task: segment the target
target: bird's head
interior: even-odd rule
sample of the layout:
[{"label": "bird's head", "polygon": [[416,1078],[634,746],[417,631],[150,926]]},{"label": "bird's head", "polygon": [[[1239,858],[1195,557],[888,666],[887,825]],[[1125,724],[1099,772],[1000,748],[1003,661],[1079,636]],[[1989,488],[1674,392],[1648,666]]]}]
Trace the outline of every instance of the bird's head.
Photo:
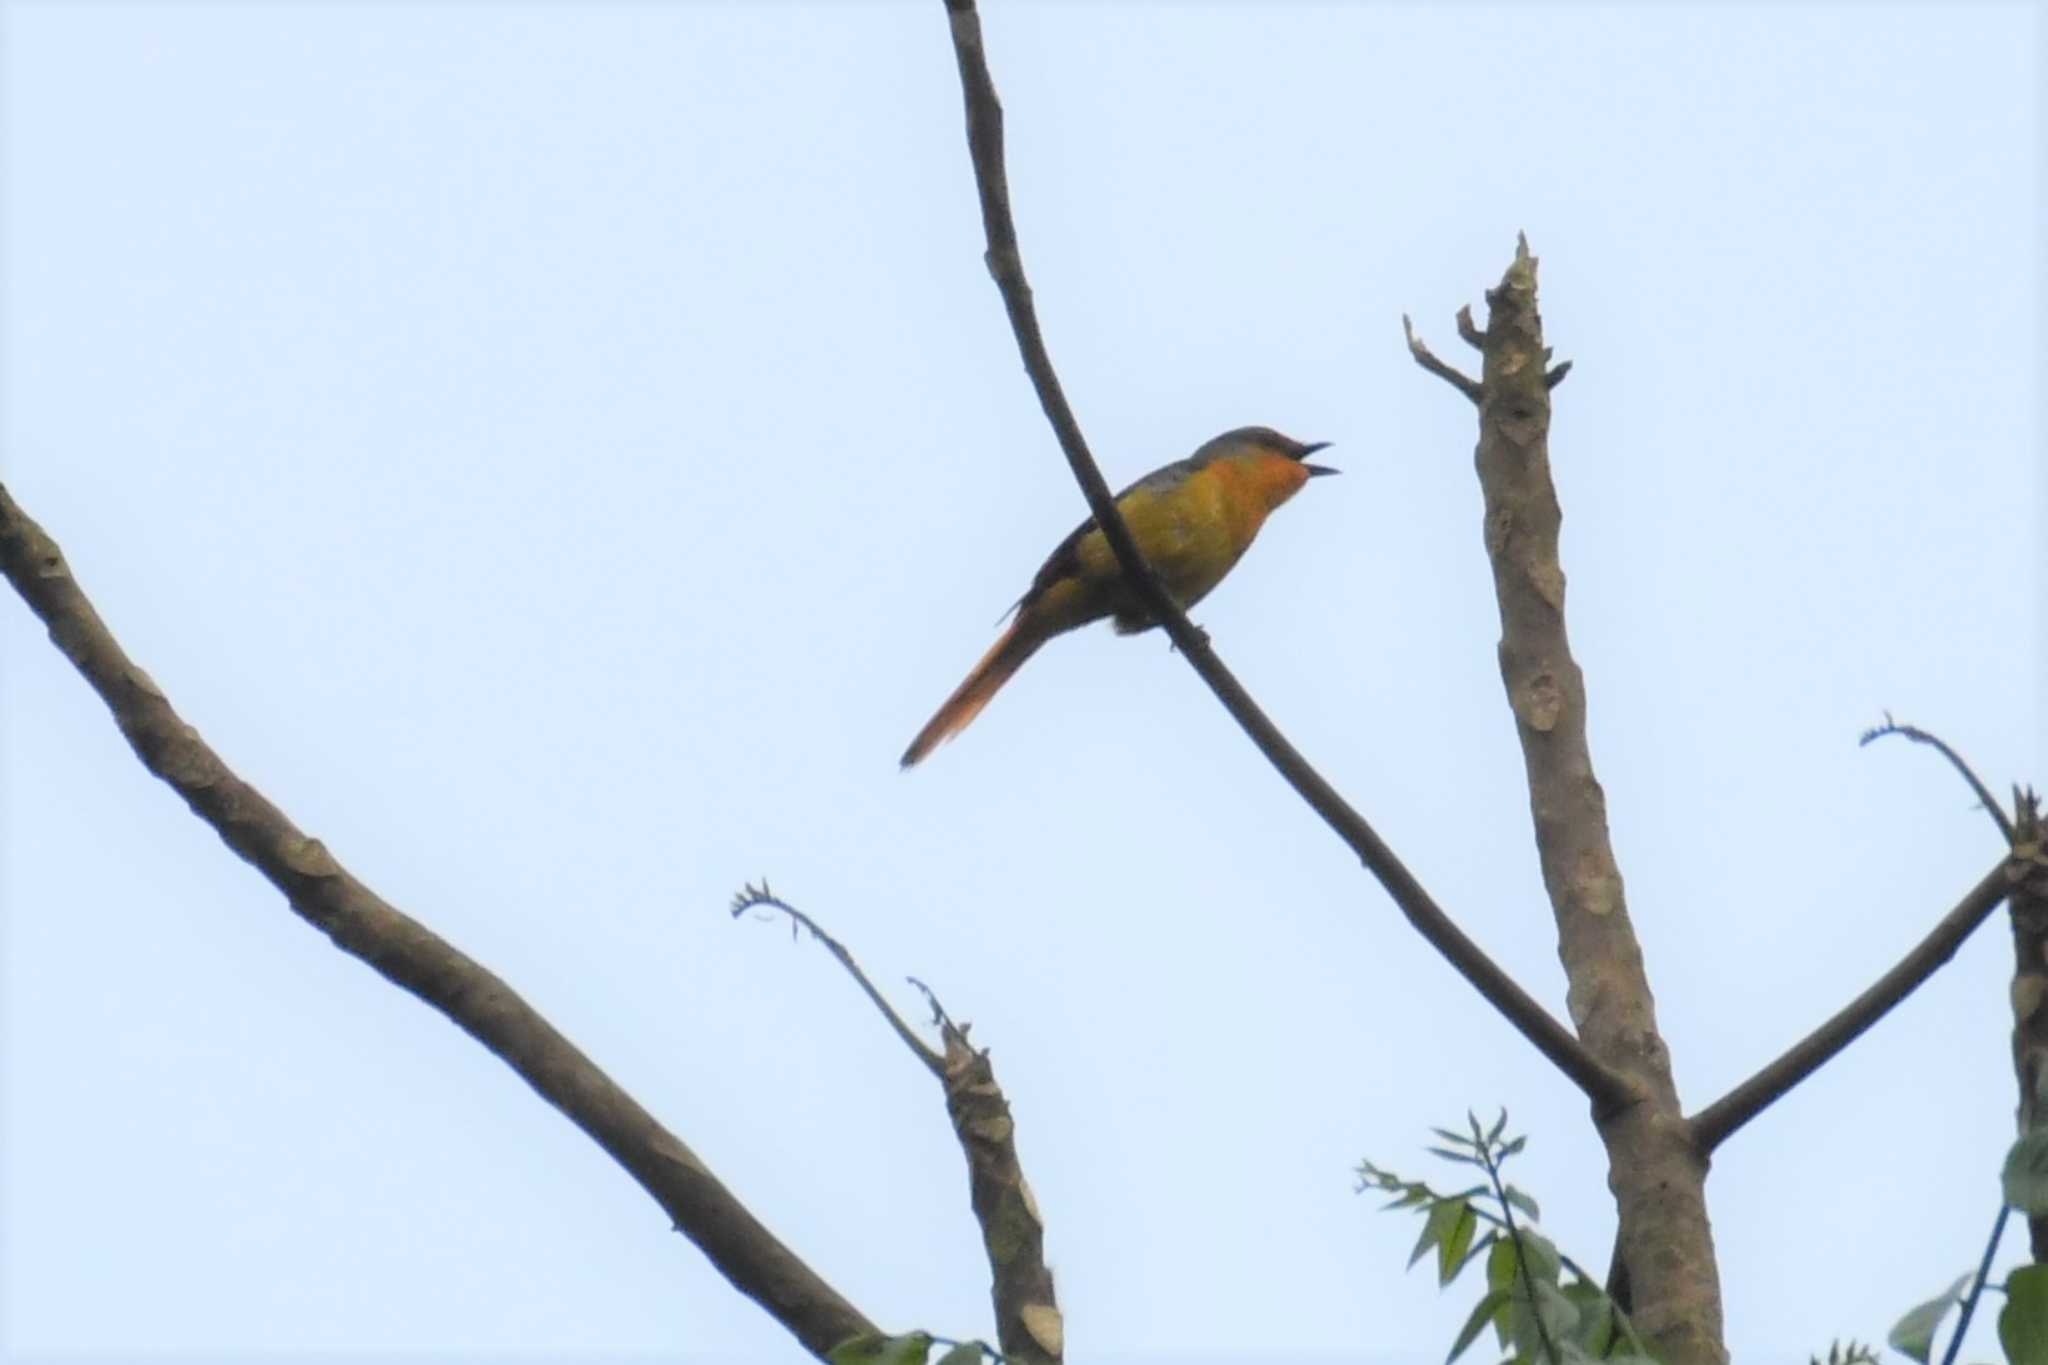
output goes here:
[{"label": "bird's head", "polygon": [[1269,427],[1255,426],[1234,429],[1208,442],[1198,454],[1231,461],[1246,467],[1265,491],[1269,507],[1276,507],[1294,494],[1312,477],[1340,473],[1336,468],[1309,463],[1305,457],[1328,447],[1329,442],[1302,443]]}]

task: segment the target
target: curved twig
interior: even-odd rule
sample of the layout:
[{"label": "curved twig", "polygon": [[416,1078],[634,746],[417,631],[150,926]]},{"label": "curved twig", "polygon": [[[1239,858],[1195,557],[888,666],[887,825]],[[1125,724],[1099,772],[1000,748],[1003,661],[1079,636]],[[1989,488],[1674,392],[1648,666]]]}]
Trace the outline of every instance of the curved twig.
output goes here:
[{"label": "curved twig", "polygon": [[106,705],[145,767],[177,792],[199,818],[286,896],[292,910],[346,951],[436,1009],[495,1054],[617,1161],[740,1291],[756,1301],[819,1359],[843,1340],[876,1331],[872,1323],[768,1231],[713,1175],[701,1160],[496,975],[369,890],[263,795],[235,774],[175,711],[154,681],[127,657],[73,577],[58,547],[0,485],[0,570],[48,629],[53,640]]},{"label": "curved twig", "polygon": [[1968,937],[2008,895],[2013,883],[2013,862],[2001,859],[1924,938],[1874,984],[1786,1052],[1688,1120],[1696,1148],[1703,1157],[1711,1154],[1720,1143],[1850,1044],[1946,963]]},{"label": "curved twig", "polygon": [[1413,927],[1547,1058],[1588,1095],[1597,1110],[1610,1113],[1636,1102],[1637,1084],[1599,1061],[1452,922],[1379,836],[1284,737],[1159,584],[1120,515],[1065,398],[1044,343],[1020,259],[1004,169],[1002,113],[988,68],[974,0],[946,0],[963,92],[968,139],[987,241],[986,262],[1001,294],[1024,364],[1068,463],[1128,580],[1148,611],[1276,770],[1375,875]]},{"label": "curved twig", "polygon": [[806,914],[773,893],[764,877],[759,889],[745,883],[729,908],[735,919],[751,909],[764,908],[780,912],[791,920],[793,929],[799,925],[831,953],[851,976],[915,1057],[935,1076],[944,1079],[944,1058],[921,1039],[873,984],[846,948]]},{"label": "curved twig", "polygon": [[1942,739],[1915,726],[1897,724],[1887,711],[1883,724],[1865,731],[1859,739],[1859,746],[1867,746],[1880,738],[1896,735],[1936,748],[1951,764],[1971,788],[1979,803],[1998,826],[2001,836],[2008,845],[2012,844],[2015,836],[2013,823],[1982,781],[1966,761]]}]

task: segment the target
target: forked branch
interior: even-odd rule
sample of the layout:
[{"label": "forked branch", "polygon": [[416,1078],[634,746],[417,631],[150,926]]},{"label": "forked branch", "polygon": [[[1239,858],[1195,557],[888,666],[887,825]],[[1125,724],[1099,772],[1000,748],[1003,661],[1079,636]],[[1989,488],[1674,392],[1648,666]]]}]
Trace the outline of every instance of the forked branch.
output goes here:
[{"label": "forked branch", "polygon": [[765,879],[759,889],[745,885],[730,907],[735,917],[757,907],[782,912],[832,953],[923,1065],[942,1083],[949,1118],[969,1169],[971,1203],[982,1234],[991,1273],[991,1294],[1003,1356],[1022,1365],[1056,1365],[1063,1357],[1064,1324],[1043,1250],[1043,1226],[1016,1150],[1015,1125],[986,1053],[969,1045],[967,1025],[955,1023],[928,986],[912,977],[911,982],[926,998],[944,1044],[943,1056],[921,1041],[874,986],[846,948],[801,911],[769,890]]}]

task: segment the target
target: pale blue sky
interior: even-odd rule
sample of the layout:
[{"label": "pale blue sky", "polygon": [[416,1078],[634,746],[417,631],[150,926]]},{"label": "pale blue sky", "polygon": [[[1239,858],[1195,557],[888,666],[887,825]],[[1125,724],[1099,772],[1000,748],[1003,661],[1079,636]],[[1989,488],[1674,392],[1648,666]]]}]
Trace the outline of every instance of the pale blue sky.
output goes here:
[{"label": "pale blue sky", "polygon": [[[988,1333],[986,1273],[937,1091],[823,953],[724,913],[736,885],[765,874],[891,982],[919,974],[992,1050],[1042,1209],[1075,1357],[1438,1358],[1470,1301],[1400,1271],[1414,1230],[1349,1192],[1359,1156],[1422,1172],[1426,1125],[1504,1103],[1533,1138],[1522,1172],[1568,1252],[1604,1264],[1613,1209],[1583,1103],[1416,939],[1340,845],[1285,791],[1165,642],[1092,631],[1049,646],[964,737],[906,776],[894,760],[1083,506],[1032,399],[986,274],[944,16],[933,1],[882,5],[7,5],[0,82],[0,452],[9,489],[58,539],[112,627],[202,734],[371,885],[505,976],[667,1123],[829,1280],[887,1325]],[[1574,362],[1553,433],[1572,621],[1619,856],[1685,1096],[1705,1104],[1866,984],[1991,865],[1996,836],[1931,753],[1854,745],[1884,708],[1944,733],[2003,784],[2048,778],[2040,721],[2039,16],[2031,6],[992,6],[986,19],[1025,254],[1057,364],[1112,484],[1245,422],[1328,441],[1345,477],[1311,485],[1197,615],[1231,665],[1471,932],[1561,1014],[1562,991],[1495,648],[1466,404],[1406,359],[1399,314],[1457,359],[1451,313],[1498,278],[1521,228],[1541,257],[1550,339]],[[0,1001],[0,1353],[431,1353],[796,1358],[783,1331],[731,1291],[622,1173],[490,1055],[310,931],[134,760],[100,707],[18,604],[0,606],[5,732]],[[2009,937],[1994,923],[1898,1014],[1722,1152],[1709,1188],[1737,1360],[1800,1359],[1836,1335],[1873,1336],[1977,1256],[2015,1103],[2006,1052]]]}]

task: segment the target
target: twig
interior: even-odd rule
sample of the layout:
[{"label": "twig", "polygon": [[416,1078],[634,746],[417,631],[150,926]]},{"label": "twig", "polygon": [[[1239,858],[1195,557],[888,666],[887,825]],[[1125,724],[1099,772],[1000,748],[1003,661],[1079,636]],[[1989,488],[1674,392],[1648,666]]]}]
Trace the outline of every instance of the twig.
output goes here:
[{"label": "twig", "polygon": [[48,629],[53,640],[106,705],[145,767],[177,792],[199,818],[286,896],[292,910],[346,951],[436,1009],[494,1053],[624,1167],[725,1276],[820,1358],[841,1341],[875,1331],[874,1325],[760,1224],[689,1149],[493,973],[369,890],[263,795],[236,775],[175,711],[154,681],[127,657],[73,577],[59,549],[0,486],[0,570]]},{"label": "twig", "polygon": [[1996,1253],[2012,1209],[2010,1205],[2002,1201],[1970,1290],[1961,1303],[1958,1320],[1943,1356],[1942,1365],[1954,1365],[1961,1345],[1987,1282]]},{"label": "twig", "polygon": [[1572,370],[1573,362],[1568,359],[1546,371],[1544,378],[1546,388],[1555,389]]},{"label": "twig", "polygon": [[1724,1140],[1850,1044],[1932,975],[2009,894],[2013,882],[2012,860],[2000,860],[1924,938],[1874,984],[1787,1051],[1689,1120],[1693,1141],[1702,1158],[1711,1154]]},{"label": "twig", "polygon": [[1859,740],[1859,746],[1866,746],[1883,737],[1898,735],[1918,743],[1932,746],[1945,757],[1970,786],[1979,803],[1998,827],[2001,836],[2009,846],[2014,840],[2014,826],[1987,787],[1964,759],[1942,739],[1915,726],[1897,724],[1887,711],[1883,724],[1865,731]]},{"label": "twig", "polygon": [[[1450,384],[1476,405],[1481,401],[1482,389],[1479,383],[1437,357],[1417,335],[1407,314],[1402,314],[1402,323],[1407,345],[1412,357],[1420,367]],[[1470,321],[1469,309],[1461,311],[1461,335],[1465,335],[1465,327]]]},{"label": "twig", "polygon": [[1483,353],[1486,345],[1485,337],[1476,326],[1470,305],[1461,305],[1455,316],[1458,335],[1471,347]]},{"label": "twig", "polygon": [[946,0],[961,79],[969,144],[988,245],[986,259],[1002,297],[1026,369],[1067,460],[1127,579],[1150,613],[1228,711],[1287,782],[1359,857],[1419,933],[1547,1058],[1587,1094],[1599,1112],[1612,1112],[1634,1103],[1639,1094],[1634,1082],[1603,1064],[1459,930],[1361,816],[1350,807],[1283,736],[1158,583],[1120,515],[1064,397],[1043,341],[1018,251],[1003,162],[1002,114],[988,69],[974,0]]},{"label": "twig", "polygon": [[1493,1187],[1494,1194],[1502,1210],[1502,1218],[1507,1234],[1515,1248],[1517,1270],[1528,1296],[1529,1308],[1545,1358],[1552,1365],[1558,1365],[1558,1352],[1545,1321],[1533,1274],[1528,1267],[1527,1249],[1514,1222],[1513,1211],[1489,1143],[1480,1143],[1477,1148],[1477,1153]]},{"label": "twig", "polygon": [[932,1074],[944,1079],[944,1058],[918,1036],[873,984],[846,948],[806,914],[773,893],[764,878],[759,889],[745,883],[731,905],[730,912],[736,918],[754,908],[773,909],[789,917],[794,926],[800,926],[827,949],[853,978],[902,1041]]},{"label": "twig", "polygon": [[957,1037],[962,1044],[968,1043],[968,1031],[971,1025],[958,1025],[946,1011],[933,989],[917,977],[906,977],[909,984],[922,993],[933,1015],[933,1023],[941,1029],[943,1037]]}]

